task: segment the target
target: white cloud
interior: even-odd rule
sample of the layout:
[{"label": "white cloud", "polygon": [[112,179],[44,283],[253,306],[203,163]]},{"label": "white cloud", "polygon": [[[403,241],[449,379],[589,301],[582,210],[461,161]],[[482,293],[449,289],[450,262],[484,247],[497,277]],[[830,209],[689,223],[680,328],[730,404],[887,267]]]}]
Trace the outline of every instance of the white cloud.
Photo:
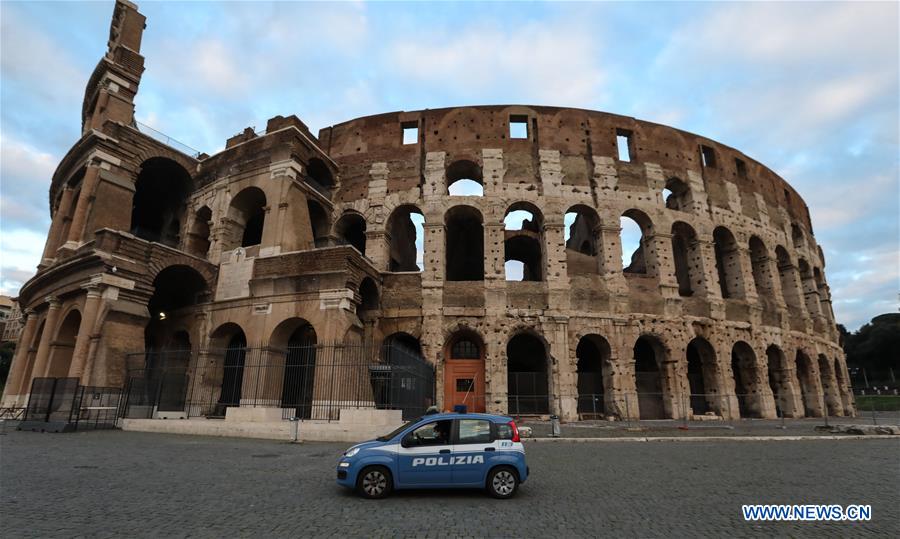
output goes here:
[{"label": "white cloud", "polygon": [[594,106],[603,99],[603,75],[596,53],[598,45],[591,33],[573,25],[531,23],[513,28],[506,28],[486,22],[471,27],[449,31],[431,28],[427,34],[406,36],[388,45],[385,66],[410,81],[426,83],[475,101],[490,91],[496,91],[530,102],[575,106]]}]

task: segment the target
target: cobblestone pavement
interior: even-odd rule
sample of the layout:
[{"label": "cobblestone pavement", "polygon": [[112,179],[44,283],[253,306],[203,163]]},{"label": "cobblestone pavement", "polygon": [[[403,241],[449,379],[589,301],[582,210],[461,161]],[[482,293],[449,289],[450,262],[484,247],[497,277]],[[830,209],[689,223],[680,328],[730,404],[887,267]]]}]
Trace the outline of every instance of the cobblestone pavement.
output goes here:
[{"label": "cobblestone pavement", "polygon": [[[677,436],[681,437],[712,436],[831,436],[832,432],[826,427],[837,425],[900,425],[900,412],[880,413],[874,420],[869,414],[856,417],[826,418],[813,418],[774,420],[748,419],[729,421],[699,421],[663,420],[617,421],[590,420],[561,424],[561,436],[569,438],[591,438]],[[533,437],[547,437],[550,432],[550,424],[546,421],[524,421],[520,423],[533,428]]]},{"label": "cobblestone pavement", "polygon": [[[478,491],[402,492],[382,501],[365,501],[334,485],[335,461],[347,444],[306,443],[298,446],[280,442],[109,431],[67,434],[13,432],[0,437],[0,534],[4,537],[110,536],[402,537],[489,536],[524,537],[631,536],[796,536],[900,536],[900,440],[655,443],[530,443],[526,446],[532,476],[512,501],[493,500]],[[859,523],[746,523],[741,517],[741,503],[781,503],[872,504],[873,520]]]}]

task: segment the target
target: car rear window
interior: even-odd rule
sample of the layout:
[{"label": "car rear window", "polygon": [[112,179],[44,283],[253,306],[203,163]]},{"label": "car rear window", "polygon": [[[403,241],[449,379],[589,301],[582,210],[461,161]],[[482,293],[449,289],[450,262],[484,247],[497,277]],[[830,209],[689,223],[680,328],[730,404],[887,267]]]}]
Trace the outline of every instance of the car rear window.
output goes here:
[{"label": "car rear window", "polygon": [[491,441],[491,433],[490,422],[485,420],[469,419],[463,419],[459,421],[459,443],[487,443]]},{"label": "car rear window", "polygon": [[497,439],[502,440],[511,440],[513,437],[513,432],[512,427],[508,424],[496,424],[497,434]]}]

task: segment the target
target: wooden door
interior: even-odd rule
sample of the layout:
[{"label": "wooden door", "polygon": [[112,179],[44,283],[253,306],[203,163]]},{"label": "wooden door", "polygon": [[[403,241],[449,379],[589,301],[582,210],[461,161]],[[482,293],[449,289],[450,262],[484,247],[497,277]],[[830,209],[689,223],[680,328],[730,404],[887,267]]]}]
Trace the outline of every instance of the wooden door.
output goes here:
[{"label": "wooden door", "polygon": [[450,359],[445,362],[445,374],[444,385],[445,391],[444,408],[452,411],[454,406],[460,404],[466,404],[468,412],[485,412],[484,360]]}]

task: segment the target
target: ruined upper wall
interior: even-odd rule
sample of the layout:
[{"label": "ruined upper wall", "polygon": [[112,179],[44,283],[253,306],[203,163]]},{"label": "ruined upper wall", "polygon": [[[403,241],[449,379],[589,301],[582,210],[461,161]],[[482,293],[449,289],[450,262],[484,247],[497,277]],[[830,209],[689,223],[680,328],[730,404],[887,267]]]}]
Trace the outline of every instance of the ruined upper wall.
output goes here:
[{"label": "ruined upper wall", "polygon": [[[565,184],[589,186],[595,156],[617,157],[616,133],[627,132],[632,136],[631,160],[619,168],[626,184],[631,171],[638,176],[645,163],[654,163],[684,179],[688,169],[702,174],[711,206],[729,209],[726,181],[738,186],[742,200],[752,201],[759,192],[771,207],[784,207],[792,220],[811,232],[808,208],[795,190],[773,171],[739,151],[708,138],[663,125],[619,115],[582,109],[512,105],[492,105],[387,113],[350,120],[321,130],[319,136],[320,145],[341,167],[342,189],[337,195],[339,202],[365,197],[362,185],[372,162],[387,162],[396,190],[413,187],[420,183],[426,152],[447,152],[446,162],[467,159],[480,163],[482,149],[502,149],[507,169],[504,182],[539,184],[538,150],[560,151]],[[528,139],[510,139],[510,117],[527,119]],[[418,126],[419,143],[403,145],[403,126]],[[711,148],[715,153],[716,166],[703,167],[700,146]],[[744,172],[739,171],[736,159],[744,163]],[[748,207],[751,216],[755,208]]]}]

